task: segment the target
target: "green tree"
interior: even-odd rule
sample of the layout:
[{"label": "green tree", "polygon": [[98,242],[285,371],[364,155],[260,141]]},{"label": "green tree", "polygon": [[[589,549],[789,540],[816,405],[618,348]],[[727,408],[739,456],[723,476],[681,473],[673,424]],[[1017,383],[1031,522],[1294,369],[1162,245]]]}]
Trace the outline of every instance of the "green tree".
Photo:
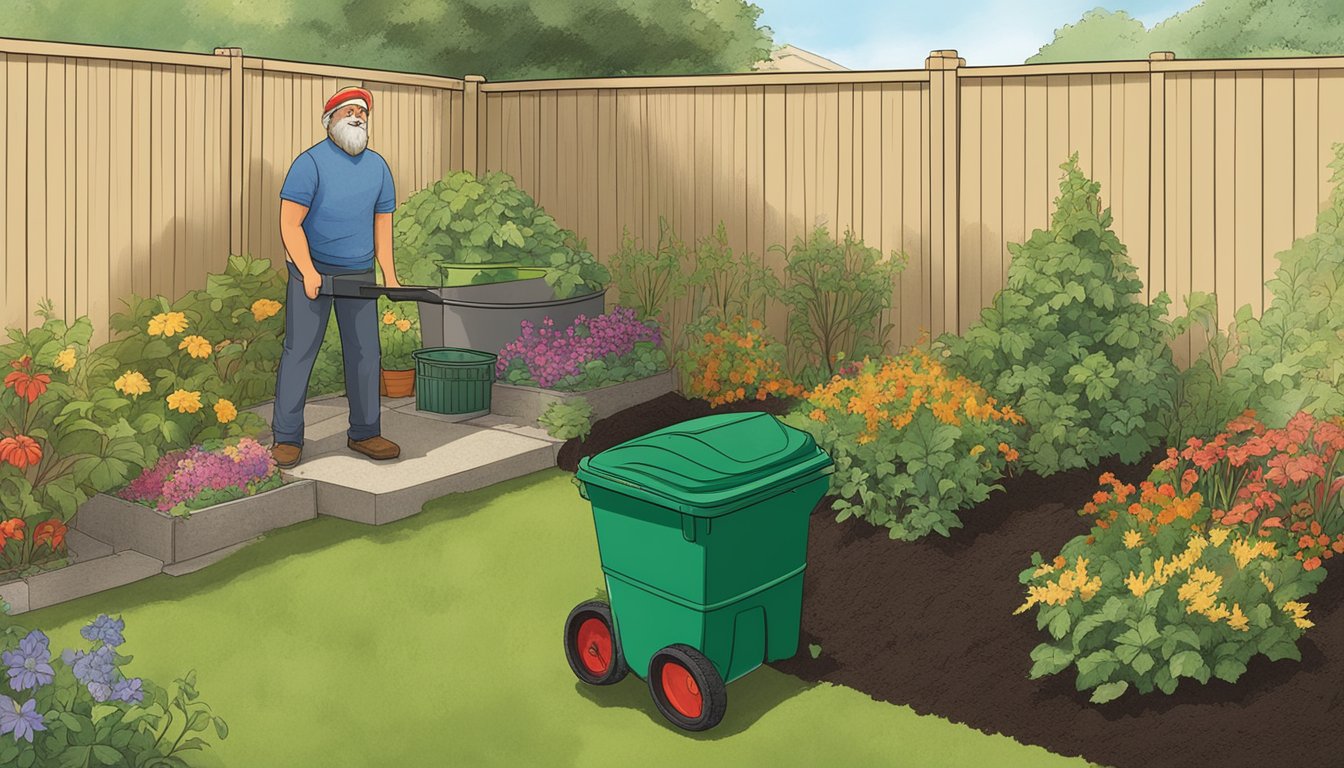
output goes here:
[{"label": "green tree", "polygon": [[1176,14],[1149,29],[1123,11],[1113,12],[1098,8],[1085,14],[1077,23],[1057,29],[1053,40],[1028,59],[1028,63],[1145,58],[1150,51],[1171,50],[1180,58],[1225,58],[1344,54],[1344,8],[1338,0],[1206,0],[1183,12]]},{"label": "green tree", "polygon": [[248,54],[263,57],[455,76],[481,74],[492,80],[644,74],[684,74],[743,71],[770,55],[772,32],[756,24],[762,9],[743,0],[565,0],[347,0],[338,4],[320,0],[144,0],[134,3],[75,0],[20,0],[4,4],[3,35],[10,37],[209,53],[216,46],[239,46]]}]

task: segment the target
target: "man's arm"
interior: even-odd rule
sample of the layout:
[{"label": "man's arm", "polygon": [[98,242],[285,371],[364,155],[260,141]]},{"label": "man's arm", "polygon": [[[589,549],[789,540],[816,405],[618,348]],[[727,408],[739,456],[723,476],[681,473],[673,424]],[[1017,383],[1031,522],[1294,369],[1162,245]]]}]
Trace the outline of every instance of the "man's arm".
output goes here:
[{"label": "man's arm", "polygon": [[385,287],[401,287],[396,275],[393,254],[393,240],[392,235],[393,213],[374,213],[374,234],[375,256],[377,262],[382,271]]},{"label": "man's arm", "polygon": [[308,212],[309,208],[289,200],[281,200],[280,224],[282,240],[287,254],[299,270],[303,279],[305,294],[311,299],[316,299],[321,285],[321,277],[313,265],[306,237],[302,224]]}]

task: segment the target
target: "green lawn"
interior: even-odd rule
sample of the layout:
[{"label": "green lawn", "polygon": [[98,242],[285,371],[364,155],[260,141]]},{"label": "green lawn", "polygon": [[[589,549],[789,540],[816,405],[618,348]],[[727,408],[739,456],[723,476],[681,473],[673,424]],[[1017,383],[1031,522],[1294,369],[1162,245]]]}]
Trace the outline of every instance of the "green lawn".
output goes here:
[{"label": "green lawn", "polygon": [[230,723],[232,734],[199,764],[247,767],[413,766],[766,766],[793,765],[878,766],[1085,766],[1042,750],[873,700],[864,694],[831,685],[812,686],[764,667],[729,686],[729,712],[720,726],[707,734],[688,736],[664,723],[638,677],[604,689],[581,688],[564,662],[561,640],[563,621],[574,604],[597,593],[601,578],[589,507],[558,468],[431,504],[415,518],[378,528],[327,518],[288,528],[203,571],[180,578],[161,576],[120,589],[18,617],[24,625],[50,631],[55,649],[81,643],[77,629],[101,611],[126,619],[128,673],[150,677],[163,684],[194,666],[203,698]]}]

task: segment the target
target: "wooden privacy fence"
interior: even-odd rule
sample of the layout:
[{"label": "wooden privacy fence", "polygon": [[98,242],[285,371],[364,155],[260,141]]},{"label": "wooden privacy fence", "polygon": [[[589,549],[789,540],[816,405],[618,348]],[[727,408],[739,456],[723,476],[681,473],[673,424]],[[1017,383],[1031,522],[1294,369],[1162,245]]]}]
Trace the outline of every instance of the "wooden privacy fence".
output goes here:
[{"label": "wooden privacy fence", "polygon": [[[688,242],[707,235],[723,220],[732,243],[782,273],[784,257],[769,246],[789,243],[820,223],[838,234],[848,227],[884,252],[905,251],[911,262],[893,289],[893,343],[909,343],[922,331],[963,330],[1003,284],[1011,243],[1048,224],[1062,161],[1077,151],[1084,172],[1096,179],[1150,296],[1164,289],[1178,300],[1192,290],[1217,292],[1223,321],[1242,303],[1262,310],[1275,255],[1310,230],[1328,192],[1331,145],[1344,138],[1344,57],[1182,61],[1160,52],[1143,61],[968,68],[955,51],[933,51],[922,70],[543,80],[493,83],[256,59],[225,47],[212,56],[0,39],[0,102],[7,105],[0,148],[0,240],[5,250],[4,325],[23,325],[39,297],[51,296],[65,315],[89,314],[98,326],[130,292],[176,295],[197,286],[234,251],[283,260],[277,227],[279,185],[295,155],[321,138],[320,104],[339,84],[362,83],[376,95],[370,145],[389,160],[401,200],[451,170],[505,171],[604,260],[618,247],[624,229],[652,247],[663,215]],[[784,334],[783,309],[775,306],[766,319],[772,331]],[[1176,346],[1182,360],[1196,350],[1185,340]]]},{"label": "wooden privacy fence", "polygon": [[66,318],[89,314],[99,338],[106,338],[106,319],[130,293],[175,296],[204,285],[206,273],[223,270],[229,253],[249,253],[284,262],[278,228],[279,188],[295,156],[325,136],[320,121],[323,103],[339,86],[357,83],[375,93],[370,142],[390,163],[400,200],[462,165],[462,80],[250,58],[234,47],[206,55],[0,39],[0,103],[6,106],[0,132],[0,244],[4,249],[3,326],[22,326],[36,322],[31,313],[40,299],[50,297]]}]

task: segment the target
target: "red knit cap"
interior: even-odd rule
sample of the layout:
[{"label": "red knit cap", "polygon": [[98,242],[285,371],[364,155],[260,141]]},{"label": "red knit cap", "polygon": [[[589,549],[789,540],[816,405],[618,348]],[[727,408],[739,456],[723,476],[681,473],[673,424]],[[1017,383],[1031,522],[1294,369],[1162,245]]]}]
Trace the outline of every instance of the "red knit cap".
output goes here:
[{"label": "red knit cap", "polygon": [[331,113],[343,105],[353,101],[363,101],[366,110],[372,111],[372,97],[370,92],[363,88],[351,86],[339,90],[328,99],[324,107],[324,116]]}]

